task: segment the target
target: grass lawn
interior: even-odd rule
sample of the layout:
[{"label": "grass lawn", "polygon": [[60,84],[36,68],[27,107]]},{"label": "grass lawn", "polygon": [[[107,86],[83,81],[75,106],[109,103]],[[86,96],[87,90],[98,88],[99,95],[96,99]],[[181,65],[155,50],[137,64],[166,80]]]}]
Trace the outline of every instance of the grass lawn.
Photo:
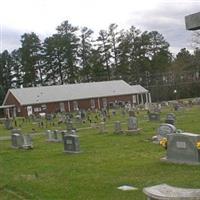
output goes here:
[{"label": "grass lawn", "polygon": [[[158,145],[152,143],[148,140],[154,135],[159,123],[147,121],[146,112],[138,113],[139,125],[142,129],[141,134],[133,136],[117,135],[113,134],[114,121],[119,119],[123,122],[127,122],[128,116],[122,117],[120,111],[117,116],[113,116],[107,122],[108,134],[99,134],[97,129],[82,129],[78,131],[80,139],[80,146],[82,153],[74,155],[63,153],[63,143],[47,143],[44,135],[37,135],[33,136],[34,146],[34,150],[19,150],[11,149],[11,141],[0,141],[0,200],[19,200],[23,199],[40,200],[142,200],[146,197],[141,190],[145,187],[165,183],[175,186],[180,187],[200,188],[200,166],[179,165],[160,162],[160,158],[165,156],[165,150]],[[185,131],[196,133],[200,133],[200,107],[196,106],[187,110],[175,112],[177,118],[176,127]],[[38,126],[29,122],[24,122],[21,128],[23,132],[31,132],[33,127],[36,132],[45,132],[46,128],[38,128]],[[130,185],[138,188],[138,190],[132,191],[121,191],[116,188],[122,185]],[[0,136],[10,135],[10,133],[0,124]],[[163,121],[166,114],[169,110],[165,109],[161,115]],[[57,127],[46,127],[54,129],[56,128],[63,129],[64,125]],[[123,129],[126,129],[127,124],[123,124]],[[83,125],[87,127],[88,123]],[[18,122],[20,125],[21,119]]]}]

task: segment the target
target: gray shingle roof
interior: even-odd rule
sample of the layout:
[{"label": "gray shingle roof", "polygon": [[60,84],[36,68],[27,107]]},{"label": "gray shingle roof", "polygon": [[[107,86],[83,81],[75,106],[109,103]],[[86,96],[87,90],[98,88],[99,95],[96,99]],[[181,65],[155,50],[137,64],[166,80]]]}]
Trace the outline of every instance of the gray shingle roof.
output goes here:
[{"label": "gray shingle roof", "polygon": [[9,92],[11,92],[17,99],[20,103],[22,105],[27,105],[43,103],[54,102],[59,102],[63,101],[83,99],[113,96],[132,94],[144,93],[148,92],[146,89],[139,85],[137,85],[131,86],[122,80],[115,80],[113,81],[94,82],[86,83],[72,84],[53,86],[34,87],[15,89],[10,89]]}]

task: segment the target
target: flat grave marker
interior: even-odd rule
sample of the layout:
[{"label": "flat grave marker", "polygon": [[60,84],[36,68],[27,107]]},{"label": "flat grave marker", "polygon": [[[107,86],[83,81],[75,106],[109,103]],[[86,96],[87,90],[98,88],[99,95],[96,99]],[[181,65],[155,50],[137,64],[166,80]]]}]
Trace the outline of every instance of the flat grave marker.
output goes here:
[{"label": "flat grave marker", "polygon": [[182,188],[175,187],[165,184],[159,184],[161,185],[157,185],[149,187],[144,188],[143,191],[147,197],[147,200],[200,200],[200,189]]}]

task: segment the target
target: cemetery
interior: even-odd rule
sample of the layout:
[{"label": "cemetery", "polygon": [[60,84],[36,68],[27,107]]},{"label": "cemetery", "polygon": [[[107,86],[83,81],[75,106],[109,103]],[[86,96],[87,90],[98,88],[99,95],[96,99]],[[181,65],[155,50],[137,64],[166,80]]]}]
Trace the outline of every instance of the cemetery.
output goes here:
[{"label": "cemetery", "polygon": [[[197,99],[189,99],[179,100],[175,89],[176,100],[171,102],[160,102],[152,103],[149,91],[139,85],[131,86],[122,81],[112,81],[108,83],[85,83],[69,85],[13,89],[9,90],[1,107],[5,110],[5,118],[0,119],[0,200],[62,200],[66,199],[73,200],[178,200],[200,200],[200,128],[199,124],[200,116],[200,106]],[[200,13],[185,16],[186,30],[200,30]],[[115,101],[122,102],[116,106]],[[54,99],[51,95],[55,92]],[[103,91],[99,84],[104,87]]]},{"label": "cemetery", "polygon": [[[86,199],[90,200],[97,199],[106,199],[110,200],[123,199],[145,200],[148,196],[149,199],[156,199],[155,193],[161,191],[165,185],[167,190],[176,190],[184,192],[180,194],[188,194],[188,191],[194,190],[194,195],[199,193],[199,183],[200,175],[198,162],[200,161],[199,156],[200,141],[199,137],[200,129],[199,125],[200,113],[200,106],[195,104],[191,106],[185,106],[184,110],[174,111],[173,106],[169,102],[169,106],[161,107],[159,114],[161,121],[149,120],[147,111],[141,107],[135,111],[129,111],[122,108],[111,109],[106,111],[93,111],[89,110],[85,112],[84,119],[77,120],[77,113],[60,113],[55,115],[39,117],[33,116],[26,118],[19,117],[12,120],[13,129],[7,129],[3,121],[0,125],[0,175],[1,179],[0,186],[0,199],[71,199],[69,200]],[[30,135],[32,148],[28,152],[26,148],[18,148],[18,144],[23,145],[21,135]],[[152,137],[156,134],[160,140],[166,137],[168,141],[174,140],[174,142],[168,143],[167,149],[163,148],[152,141]],[[166,117],[170,113],[174,113],[176,121],[175,125],[166,123]],[[127,134],[127,130],[134,128],[141,127],[140,134],[133,135]],[[136,190],[128,191],[123,191],[116,189],[123,185],[137,188]],[[160,159],[164,157],[168,158],[168,162],[162,162]],[[183,130],[183,133],[177,133],[177,129]],[[160,197],[158,199],[168,199],[170,198]],[[193,162],[198,165],[190,165]]]}]

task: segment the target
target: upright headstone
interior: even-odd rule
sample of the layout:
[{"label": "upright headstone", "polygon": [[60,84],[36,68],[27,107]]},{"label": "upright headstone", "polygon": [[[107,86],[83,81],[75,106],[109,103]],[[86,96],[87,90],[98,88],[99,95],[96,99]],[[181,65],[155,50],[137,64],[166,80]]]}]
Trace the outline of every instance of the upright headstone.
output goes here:
[{"label": "upright headstone", "polygon": [[200,152],[199,148],[200,144],[200,135],[191,133],[178,133],[167,135],[167,153],[166,158],[162,159],[163,160],[164,160],[176,163],[181,163],[196,164],[200,164]]},{"label": "upright headstone", "polygon": [[33,148],[33,144],[32,139],[30,135],[23,135],[23,143],[22,147],[25,149],[32,149]]},{"label": "upright headstone", "polygon": [[46,114],[46,120],[51,121],[53,118],[52,114],[48,114],[50,113]]},{"label": "upright headstone", "polygon": [[140,129],[138,127],[138,122],[136,117],[132,116],[131,115],[128,119],[128,130],[126,130],[127,134],[131,135],[134,134],[139,133]]},{"label": "upright headstone", "polygon": [[135,111],[134,110],[130,110],[129,113],[129,117],[135,117]]},{"label": "upright headstone", "polygon": [[129,116],[128,123],[128,130],[137,130],[138,127],[137,118],[132,116],[130,118]]},{"label": "upright headstone", "polygon": [[52,134],[54,134],[52,130],[47,130],[46,133],[48,143],[49,142],[53,142],[54,140],[54,135]]},{"label": "upright headstone", "polygon": [[114,125],[114,133],[117,134],[123,133],[121,125],[121,122],[120,121],[116,121]]},{"label": "upright headstone", "polygon": [[106,133],[107,132],[105,122],[100,122],[99,125],[99,133]]},{"label": "upright headstone", "polygon": [[174,113],[168,113],[166,117],[165,123],[171,124],[174,125],[176,120],[176,117]]},{"label": "upright headstone", "polygon": [[112,110],[112,116],[116,116],[116,110]]},{"label": "upright headstone", "polygon": [[47,130],[46,133],[47,137],[47,141],[50,142],[59,142],[63,141],[63,138],[61,132],[57,130],[52,130],[54,131],[50,130]]},{"label": "upright headstone", "polygon": [[150,112],[149,114],[148,112],[149,121],[160,121],[160,114],[158,113],[154,113]]},{"label": "upright headstone", "polygon": [[176,127],[170,124],[169,124],[163,123],[165,124],[161,124],[157,130],[157,135],[152,138],[154,143],[159,143],[159,140],[160,142],[163,138],[167,138],[168,133],[169,134],[173,134],[176,133]]},{"label": "upright headstone", "polygon": [[22,148],[23,144],[23,136],[22,135],[17,133],[13,133],[11,136],[11,141],[13,149],[14,148]]},{"label": "upright headstone", "polygon": [[11,134],[18,133],[18,134],[22,134],[21,129],[12,129],[11,132]]},{"label": "upright headstone", "polygon": [[53,133],[54,138],[54,142],[61,142],[62,140],[62,135],[59,130],[54,130]]},{"label": "upright headstone", "polygon": [[4,122],[4,125],[7,130],[13,129],[12,128],[12,120],[8,118],[6,118]]},{"label": "upright headstone", "polygon": [[77,135],[73,135],[69,134],[71,135],[65,135],[64,138],[64,152],[69,153],[80,153],[80,149],[79,136]]},{"label": "upright headstone", "polygon": [[12,147],[15,148],[20,148],[29,149],[33,148],[33,146],[32,139],[30,135],[24,135],[16,133],[13,133],[11,136]]},{"label": "upright headstone", "polygon": [[70,131],[74,129],[72,121],[70,120],[71,121],[67,121],[66,126],[68,132],[72,132]]},{"label": "upright headstone", "polygon": [[200,28],[200,12],[197,13],[196,13],[189,15],[185,16],[185,21],[187,31],[188,30],[199,30]]}]

